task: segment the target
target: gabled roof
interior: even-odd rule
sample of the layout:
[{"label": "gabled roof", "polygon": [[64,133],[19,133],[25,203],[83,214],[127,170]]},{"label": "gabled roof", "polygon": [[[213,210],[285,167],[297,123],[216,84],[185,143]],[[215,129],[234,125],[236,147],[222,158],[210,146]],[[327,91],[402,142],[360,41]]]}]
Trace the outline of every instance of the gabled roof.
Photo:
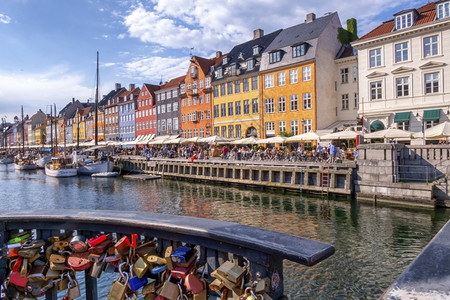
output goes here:
[{"label": "gabled roof", "polygon": [[158,85],[156,85],[144,83],[143,85],[154,97],[154,92],[160,89],[161,87]]},{"label": "gabled roof", "polygon": [[[210,69],[211,66],[215,66],[217,62],[216,59],[217,58],[211,59],[209,59],[196,56],[193,56],[192,59],[196,61],[202,70],[205,75],[206,75],[209,73]],[[219,63],[220,65],[220,62]]]},{"label": "gabled roof", "polygon": [[297,44],[300,42],[306,42],[318,38],[323,31],[330,22],[333,17],[338,13],[334,12],[318,18],[311,22],[303,23],[296,25],[286,29],[283,29],[268,47],[265,52],[268,52]]},{"label": "gabled roof", "polygon": [[[417,17],[414,21],[412,27],[424,24],[431,22],[435,20],[436,12],[436,2],[430,2],[419,8],[415,10],[418,14]],[[358,41],[375,37],[383,35],[394,31],[395,25],[395,18],[390,20],[386,21],[365,35],[361,37]],[[394,16],[411,11],[415,11],[412,9],[410,10],[404,10],[398,13],[394,14]]]},{"label": "gabled roof", "polygon": [[179,77],[171,79],[170,81],[161,86],[160,90],[166,89],[173,88],[171,87],[176,87],[184,81],[185,77],[184,75]]},{"label": "gabled roof", "polygon": [[343,45],[338,52],[336,56],[336,59],[340,59],[349,57],[356,56],[357,54],[356,49],[349,45]]}]

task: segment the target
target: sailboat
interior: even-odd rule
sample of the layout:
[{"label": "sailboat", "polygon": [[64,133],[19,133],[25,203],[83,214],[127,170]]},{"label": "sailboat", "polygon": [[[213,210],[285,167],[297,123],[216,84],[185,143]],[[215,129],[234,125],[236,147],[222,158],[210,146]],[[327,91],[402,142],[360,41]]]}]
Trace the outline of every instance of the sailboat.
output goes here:
[{"label": "sailboat", "polygon": [[22,133],[22,151],[16,157],[14,162],[15,166],[15,170],[36,170],[37,166],[34,162],[34,160],[30,157],[26,157],[25,155],[24,140],[24,123],[23,110],[23,106],[21,107],[22,119],[21,125]]},{"label": "sailboat", "polygon": [[[50,177],[73,177],[78,175],[78,169],[77,165],[72,162],[72,157],[66,157],[65,144],[65,132],[64,135],[64,151],[62,157],[56,156],[57,148],[57,139],[56,120],[55,123],[55,146],[53,146],[53,130],[51,130],[52,140],[52,154],[51,161],[45,163],[45,174]],[[55,107],[55,120],[56,118],[56,105]],[[64,133],[65,131],[65,125],[64,127]]]},{"label": "sailboat", "polygon": [[98,142],[98,94],[99,72],[99,53],[97,50],[97,57],[96,80],[95,105],[95,120],[94,124],[95,136],[95,146],[93,147],[94,157],[93,159],[88,159],[86,158],[77,160],[79,168],[78,170],[80,175],[91,175],[95,173],[113,172],[114,164],[109,157],[98,157],[97,154],[99,149]]}]

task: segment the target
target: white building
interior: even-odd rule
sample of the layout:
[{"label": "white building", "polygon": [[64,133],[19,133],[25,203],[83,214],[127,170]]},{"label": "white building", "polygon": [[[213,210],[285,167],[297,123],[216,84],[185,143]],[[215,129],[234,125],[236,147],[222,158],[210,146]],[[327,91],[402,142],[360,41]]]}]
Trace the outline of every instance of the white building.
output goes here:
[{"label": "white building", "polygon": [[417,9],[409,9],[401,11],[395,14],[393,19],[385,22],[352,44],[358,51],[359,91],[360,96],[359,117],[364,117],[365,127],[373,131],[391,127],[395,127],[418,132],[422,131],[422,122],[426,128],[448,120],[450,110],[450,0],[439,1],[429,3]]}]

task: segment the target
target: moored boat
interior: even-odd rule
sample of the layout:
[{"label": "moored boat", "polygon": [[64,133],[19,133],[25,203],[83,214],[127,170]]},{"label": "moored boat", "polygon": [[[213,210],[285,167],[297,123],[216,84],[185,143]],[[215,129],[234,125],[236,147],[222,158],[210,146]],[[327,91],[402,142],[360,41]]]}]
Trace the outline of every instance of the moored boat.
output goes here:
[{"label": "moored boat", "polygon": [[47,176],[54,177],[70,177],[77,176],[78,174],[78,168],[72,163],[72,159],[70,158],[56,157],[52,157],[50,162],[46,164],[45,165],[45,173]]},{"label": "moored boat", "polygon": [[32,159],[26,158],[22,158],[24,159],[17,159],[14,164],[15,164],[15,170],[36,170],[37,168],[37,166]]},{"label": "moored boat", "polygon": [[13,160],[10,158],[6,157],[1,159],[0,160],[0,164],[9,164],[13,163]]},{"label": "moored boat", "polygon": [[112,172],[114,167],[114,163],[108,158],[104,159],[94,160],[87,159],[83,161],[79,160],[78,161],[79,170],[79,174],[84,175],[91,175],[95,173],[97,173]]}]

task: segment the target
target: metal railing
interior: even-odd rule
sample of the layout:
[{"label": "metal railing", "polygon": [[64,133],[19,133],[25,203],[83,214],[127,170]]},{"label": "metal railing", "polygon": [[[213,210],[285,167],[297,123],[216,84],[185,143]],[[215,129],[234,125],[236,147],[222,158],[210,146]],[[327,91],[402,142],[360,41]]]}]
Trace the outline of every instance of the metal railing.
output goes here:
[{"label": "metal railing", "polygon": [[[63,231],[75,230],[77,234],[88,236],[94,236],[100,233],[112,233],[118,237],[123,235],[135,233],[141,236],[156,239],[158,252],[162,253],[167,246],[177,247],[182,244],[196,245],[199,249],[199,265],[204,265],[208,275],[231,257],[240,260],[244,259],[249,262],[251,275],[255,278],[257,271],[264,277],[272,278],[277,277],[279,280],[277,285],[271,285],[269,296],[276,299],[282,296],[284,291],[283,278],[283,260],[285,259],[308,266],[314,265],[334,254],[335,249],[332,245],[287,234],[259,228],[227,222],[208,219],[145,212],[61,210],[45,210],[41,211],[8,211],[0,213],[0,249],[4,249],[11,235],[22,230],[33,230],[34,238],[46,240],[50,237]],[[84,299],[97,299],[97,279],[87,275],[88,269],[85,274],[86,294]],[[5,279],[7,267],[6,258],[0,258],[0,282]],[[49,290],[46,295],[46,299],[56,299],[56,293]]]}]

